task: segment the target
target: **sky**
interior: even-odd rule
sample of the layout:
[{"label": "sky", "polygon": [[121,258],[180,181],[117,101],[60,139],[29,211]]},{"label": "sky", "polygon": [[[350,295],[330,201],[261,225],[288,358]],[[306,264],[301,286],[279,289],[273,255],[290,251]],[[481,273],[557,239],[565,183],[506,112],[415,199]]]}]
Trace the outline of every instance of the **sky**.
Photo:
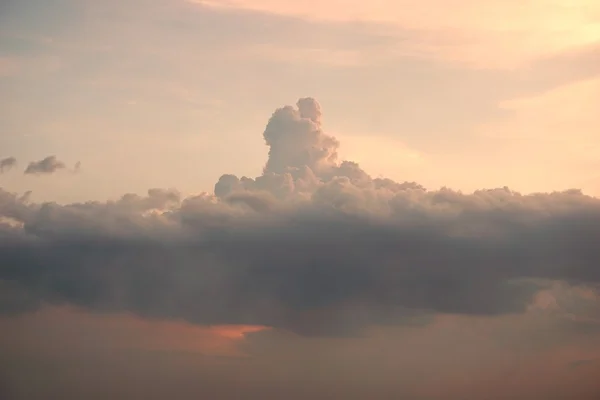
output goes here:
[{"label": "sky", "polygon": [[600,394],[600,249],[600,38],[600,4],[593,0],[303,0],[0,0],[0,397],[10,399],[107,398],[324,399],[597,399]]}]

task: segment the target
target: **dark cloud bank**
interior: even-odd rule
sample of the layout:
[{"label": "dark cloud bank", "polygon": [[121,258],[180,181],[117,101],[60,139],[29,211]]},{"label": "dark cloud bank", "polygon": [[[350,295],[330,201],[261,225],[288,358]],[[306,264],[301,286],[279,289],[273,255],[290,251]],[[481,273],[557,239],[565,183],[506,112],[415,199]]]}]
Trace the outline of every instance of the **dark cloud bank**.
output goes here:
[{"label": "dark cloud bank", "polygon": [[180,318],[199,324],[259,324],[288,329],[307,335],[343,335],[358,332],[368,324],[407,323],[428,312],[491,315],[524,311],[534,293],[550,279],[596,287],[600,282],[600,200],[575,191],[522,195],[503,188],[464,194],[448,189],[429,191],[415,183],[372,178],[355,163],[337,160],[338,141],[321,130],[321,108],[312,98],[276,110],[263,133],[270,152],[262,175],[254,179],[223,174],[215,186],[215,193],[182,198],[177,191],[153,189],[145,197],[129,194],[115,202],[60,205],[52,203],[30,204],[25,198],[0,190],[0,311],[12,314],[34,309],[41,303],[66,303],[99,311],[128,311],[155,318]]}]

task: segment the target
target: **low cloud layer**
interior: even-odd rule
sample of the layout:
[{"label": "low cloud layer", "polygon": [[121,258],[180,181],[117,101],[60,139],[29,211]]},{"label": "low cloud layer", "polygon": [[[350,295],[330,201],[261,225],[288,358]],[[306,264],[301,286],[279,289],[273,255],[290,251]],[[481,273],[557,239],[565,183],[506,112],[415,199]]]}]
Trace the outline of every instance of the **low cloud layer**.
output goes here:
[{"label": "low cloud layer", "polygon": [[262,135],[270,149],[263,175],[253,178],[222,175],[213,192],[184,198],[175,190],[151,189],[146,196],[127,194],[117,201],[60,205],[53,203],[33,204],[13,193],[0,190],[0,278],[9,289],[0,299],[0,310],[11,313],[31,310],[43,302],[81,306],[100,311],[129,311],[142,316],[183,319],[197,324],[240,324],[263,325],[287,329],[306,335],[344,335],[357,333],[370,324],[425,323],[430,312],[475,315],[495,315],[523,312],[550,281],[561,281],[596,289],[600,283],[600,245],[600,200],[575,190],[524,195],[502,188],[465,194],[448,189],[427,190],[418,184],[371,177],[355,163],[337,160],[338,140],[322,131],[320,106],[309,98],[275,111]]},{"label": "low cloud layer", "polygon": [[17,161],[15,157],[6,157],[8,158],[0,159],[0,174],[1,174],[10,170],[17,165]]},{"label": "low cloud layer", "polygon": [[66,168],[65,164],[57,159],[56,156],[50,156],[38,161],[30,162],[24,172],[26,174],[40,175],[43,174],[51,174],[56,172],[59,170]]}]

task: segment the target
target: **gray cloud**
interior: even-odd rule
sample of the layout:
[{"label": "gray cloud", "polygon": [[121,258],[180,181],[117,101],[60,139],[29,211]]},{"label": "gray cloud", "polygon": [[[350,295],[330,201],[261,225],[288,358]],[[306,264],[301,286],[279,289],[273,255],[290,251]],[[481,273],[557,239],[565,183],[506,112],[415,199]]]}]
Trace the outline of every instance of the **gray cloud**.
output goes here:
[{"label": "gray cloud", "polygon": [[215,185],[215,193],[182,198],[177,191],[153,189],[145,197],[129,194],[117,201],[70,204],[32,204],[7,191],[0,191],[0,279],[8,282],[20,301],[3,299],[1,310],[26,311],[39,302],[68,303],[102,311],[127,311],[159,318],[180,318],[199,324],[233,323],[270,325],[308,335],[343,335],[356,333],[370,324],[422,323],[422,315],[432,312],[478,315],[496,315],[524,311],[535,293],[550,279],[584,285],[599,285],[600,200],[575,191],[522,195],[503,187],[466,194],[445,188],[432,192],[415,183],[372,178],[355,163],[337,160],[338,141],[322,131],[320,106],[312,99],[301,99],[297,108],[289,106],[276,110],[263,133],[270,150],[263,175],[253,179],[224,174]]},{"label": "gray cloud", "polygon": [[49,156],[39,161],[30,162],[24,172],[26,174],[33,174],[37,175],[42,174],[51,174],[61,169],[66,168],[66,165],[62,162],[58,160],[55,156]]},{"label": "gray cloud", "polygon": [[10,170],[17,165],[17,161],[15,157],[6,157],[8,158],[0,159],[0,174]]}]

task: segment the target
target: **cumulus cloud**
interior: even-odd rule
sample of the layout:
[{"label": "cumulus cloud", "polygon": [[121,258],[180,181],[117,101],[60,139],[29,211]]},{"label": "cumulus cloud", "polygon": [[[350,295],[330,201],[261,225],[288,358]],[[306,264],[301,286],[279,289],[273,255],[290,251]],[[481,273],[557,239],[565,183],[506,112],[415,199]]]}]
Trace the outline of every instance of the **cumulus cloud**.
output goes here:
[{"label": "cumulus cloud", "polygon": [[0,159],[0,174],[10,170],[17,165],[17,161],[15,157],[6,157],[8,158]]},{"label": "cumulus cloud", "polygon": [[49,156],[41,160],[32,162],[31,161],[24,172],[26,174],[32,174],[36,175],[45,174],[51,174],[61,169],[67,168],[65,164],[57,159],[56,156]]},{"label": "cumulus cloud", "polygon": [[275,110],[262,135],[270,149],[263,175],[252,178],[224,174],[215,185],[214,194],[205,193],[185,198],[176,191],[153,189],[145,196],[127,194],[117,201],[68,204],[32,204],[15,194],[0,190],[0,280],[6,281],[20,301],[1,298],[3,312],[26,311],[38,303],[69,304],[102,311],[126,311],[157,318],[180,318],[196,324],[252,324],[288,329],[305,335],[343,335],[357,333],[370,324],[425,323],[428,312],[473,315],[497,315],[525,311],[549,280],[593,288],[600,283],[600,246],[600,199],[587,196],[577,190],[521,195],[505,187],[466,194],[448,189],[428,190],[414,182],[398,182],[369,176],[357,163],[337,160],[338,141],[322,131],[320,105],[313,99],[301,99],[296,107],[288,106]]}]

